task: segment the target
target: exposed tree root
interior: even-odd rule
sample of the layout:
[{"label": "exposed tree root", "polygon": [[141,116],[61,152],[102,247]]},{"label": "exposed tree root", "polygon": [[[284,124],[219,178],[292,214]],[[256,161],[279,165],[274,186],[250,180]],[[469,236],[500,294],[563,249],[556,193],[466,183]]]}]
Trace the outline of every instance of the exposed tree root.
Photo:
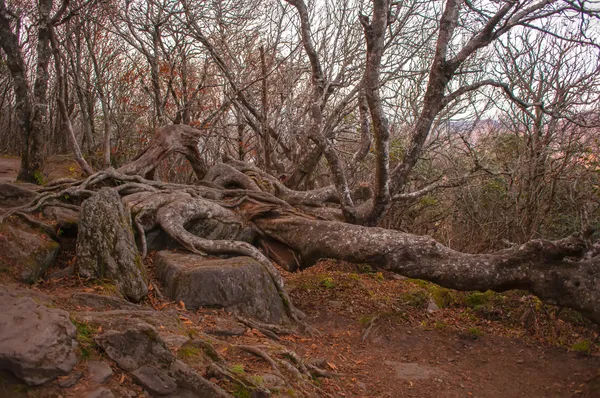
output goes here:
[{"label": "exposed tree root", "polygon": [[[40,189],[38,195],[26,205],[11,209],[0,217],[0,221],[15,213],[29,214],[60,201],[73,208],[104,186],[113,186],[120,194],[132,217],[132,221],[140,240],[143,256],[147,253],[146,233],[158,227],[189,251],[199,254],[228,254],[249,256],[258,262],[270,275],[286,307],[289,317],[301,325],[301,315],[294,307],[283,285],[283,279],[269,259],[253,245],[256,235],[267,237],[291,250],[300,266],[310,266],[321,258],[333,258],[373,265],[410,277],[428,280],[449,288],[461,290],[504,290],[517,288],[530,291],[548,303],[566,306],[579,310],[600,324],[600,249],[591,246],[586,237],[573,236],[557,241],[536,240],[494,253],[474,255],[456,252],[428,238],[379,228],[371,228],[326,220],[318,215],[310,215],[292,206],[316,206],[339,200],[330,187],[306,192],[294,191],[286,187],[277,179],[250,165],[229,159],[207,171],[199,162],[195,163],[198,175],[207,178],[192,186],[149,180],[137,174],[150,175],[156,164],[170,151],[179,151],[189,156],[198,157],[198,130],[170,126],[160,132],[156,142],[131,163],[118,170],[110,169],[96,173],[81,181],[62,180]],[[263,328],[277,336],[276,331]]]}]

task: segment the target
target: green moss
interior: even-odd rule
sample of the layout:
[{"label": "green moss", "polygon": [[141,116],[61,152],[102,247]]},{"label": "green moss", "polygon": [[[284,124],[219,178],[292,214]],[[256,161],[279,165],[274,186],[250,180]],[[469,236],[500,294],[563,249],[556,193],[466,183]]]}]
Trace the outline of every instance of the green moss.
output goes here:
[{"label": "green moss", "polygon": [[44,185],[46,181],[46,177],[45,176],[41,171],[37,170],[36,169],[33,176],[36,181],[37,184],[40,185]]},{"label": "green moss", "polygon": [[326,277],[322,279],[321,278],[320,285],[321,286],[327,289],[331,289],[335,287],[336,286],[334,281],[333,278],[329,277]]},{"label": "green moss", "polygon": [[233,373],[238,375],[242,375],[246,373],[245,372],[243,365],[239,364],[236,364],[232,366],[228,369]]},{"label": "green moss", "polygon": [[373,268],[368,264],[357,264],[358,272],[361,273],[366,273],[368,274],[373,273]]},{"label": "green moss", "polygon": [[446,325],[443,321],[436,321],[434,325],[434,328],[437,330],[441,330],[445,329]]},{"label": "green moss", "polygon": [[456,299],[454,293],[449,289],[443,288],[436,285],[432,285],[428,288],[432,298],[438,306],[440,308],[445,308],[455,303]]},{"label": "green moss", "polygon": [[350,273],[348,276],[351,280],[358,281],[360,280],[360,276],[358,274],[354,273]]},{"label": "green moss", "polygon": [[371,274],[375,280],[381,282],[385,280],[385,279],[382,272],[379,272]]},{"label": "green moss", "polygon": [[96,356],[98,354],[95,343],[93,339],[93,332],[91,327],[88,323],[82,322],[72,319],[72,323],[73,323],[76,329],[76,338],[79,344],[79,348],[80,354],[83,359],[89,359]]},{"label": "green moss", "polygon": [[472,336],[476,338],[482,336],[483,336],[484,333],[478,328],[476,327],[472,327],[468,329],[468,333]]},{"label": "green moss", "polygon": [[590,341],[586,339],[587,340],[582,340],[576,343],[571,346],[571,350],[574,351],[587,355],[591,354],[591,343]]},{"label": "green moss", "polygon": [[261,376],[254,375],[250,377],[250,378],[254,383],[258,385],[262,385],[264,382],[264,378]]},{"label": "green moss", "polygon": [[418,286],[420,287],[427,288],[431,285],[431,283],[423,280],[417,279],[409,279],[411,278],[407,279],[408,282]]},{"label": "green moss", "polygon": [[490,303],[494,298],[494,292],[489,290],[485,293],[479,292],[473,292],[468,294],[464,297],[464,301],[465,305],[474,308],[478,308],[482,306]]},{"label": "green moss", "polygon": [[199,357],[201,352],[199,348],[191,345],[183,345],[177,352],[178,357],[182,358]]},{"label": "green moss", "polygon": [[238,384],[234,387],[233,396],[236,398],[250,398],[252,397],[252,393],[249,389],[242,385]]},{"label": "green moss", "polygon": [[399,297],[401,301],[408,305],[412,307],[422,307],[426,305],[429,300],[428,294],[421,290],[415,290],[404,293]]}]

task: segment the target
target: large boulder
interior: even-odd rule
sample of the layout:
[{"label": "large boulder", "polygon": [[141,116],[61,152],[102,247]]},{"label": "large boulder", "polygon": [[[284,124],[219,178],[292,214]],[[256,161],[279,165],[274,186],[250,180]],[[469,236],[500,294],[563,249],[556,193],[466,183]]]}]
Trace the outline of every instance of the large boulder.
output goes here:
[{"label": "large boulder", "polygon": [[269,323],[282,323],[288,321],[283,303],[272,279],[259,263],[248,257],[237,257],[226,259],[208,259],[198,255],[177,253],[166,251],[161,251],[154,256],[155,276],[164,284],[166,295],[172,300],[185,302],[186,308],[193,309],[201,307],[224,307],[232,311]]},{"label": "large boulder", "polygon": [[11,275],[20,281],[27,283],[33,283],[42,278],[48,269],[54,262],[59,252],[60,247],[58,243],[53,240],[44,232],[27,225],[16,217],[11,217],[0,225],[0,271]]},{"label": "large boulder", "polygon": [[143,387],[153,396],[192,396],[210,398],[220,398],[231,397],[225,391],[201,376],[190,367],[176,358],[153,327],[143,322],[134,324],[129,321],[126,327],[119,330],[110,330],[96,338],[96,342],[121,369],[131,373],[135,381]]},{"label": "large boulder", "polygon": [[77,238],[77,255],[80,276],[101,279],[108,279],[114,281],[119,291],[127,298],[132,301],[138,302],[147,295],[148,291],[147,279],[140,254],[135,243],[130,216],[125,210],[118,192],[111,188],[104,188],[82,203],[80,214],[79,230]]},{"label": "large boulder", "polygon": [[49,308],[37,303],[30,297],[22,296],[22,292],[12,291],[0,286],[0,369],[9,371],[29,385],[39,385],[63,375],[68,374],[78,362],[76,354],[76,329],[70,321],[68,312],[59,309]]}]

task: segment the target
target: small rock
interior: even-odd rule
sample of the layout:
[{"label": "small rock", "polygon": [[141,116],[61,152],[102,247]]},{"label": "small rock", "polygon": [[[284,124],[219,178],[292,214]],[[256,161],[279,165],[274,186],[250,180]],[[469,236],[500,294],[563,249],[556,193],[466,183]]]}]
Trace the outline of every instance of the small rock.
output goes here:
[{"label": "small rock", "polygon": [[79,371],[76,371],[71,373],[68,377],[58,382],[57,385],[62,388],[69,388],[73,386],[83,377],[83,373]]},{"label": "small rock", "polygon": [[108,379],[112,376],[113,372],[111,368],[107,363],[99,361],[88,361],[88,370],[90,379],[96,383],[101,384],[105,383]]},{"label": "small rock", "polygon": [[465,388],[464,384],[460,384],[460,387],[464,389]]},{"label": "small rock", "polygon": [[86,397],[87,398],[114,398],[114,396],[112,392],[108,388],[102,387],[101,387],[89,393]]},{"label": "small rock", "polygon": [[285,386],[286,384],[285,380],[278,376],[273,374],[265,374],[261,376],[262,378],[262,383],[264,387],[271,389],[279,387]]},{"label": "small rock", "polygon": [[441,310],[440,309],[436,302],[432,299],[430,299],[427,308],[427,312],[429,313],[433,313],[439,310]]},{"label": "small rock", "polygon": [[522,363],[526,362],[522,359],[518,359],[516,362],[516,363],[520,364],[524,364]]},{"label": "small rock", "polygon": [[358,388],[364,391],[368,390],[367,389],[367,385],[365,383],[361,382],[357,382],[356,384]]},{"label": "small rock", "polygon": [[341,308],[343,305],[344,304],[340,301],[334,300],[329,300],[328,303],[329,306],[335,308]]}]

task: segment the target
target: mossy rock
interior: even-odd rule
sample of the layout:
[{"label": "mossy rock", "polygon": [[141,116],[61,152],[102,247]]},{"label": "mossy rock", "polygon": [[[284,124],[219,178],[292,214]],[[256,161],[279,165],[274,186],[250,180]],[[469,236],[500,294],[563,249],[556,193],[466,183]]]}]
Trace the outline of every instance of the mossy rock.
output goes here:
[{"label": "mossy rock", "polygon": [[0,272],[10,275],[16,280],[30,284],[34,283],[43,277],[48,269],[55,261],[60,249],[60,245],[42,231],[30,227],[14,217],[0,224]]},{"label": "mossy rock", "polygon": [[211,307],[224,308],[269,323],[284,323],[288,321],[283,302],[272,279],[259,263],[248,257],[237,257],[226,259],[207,259],[199,255],[175,253],[167,251],[161,251],[154,256],[155,276],[164,284],[166,294],[171,300],[183,301],[188,309],[196,309],[202,307]]},{"label": "mossy rock", "polygon": [[135,243],[130,216],[126,211],[116,190],[109,188],[103,188],[90,198],[83,202],[80,213],[79,231],[77,238],[77,253],[79,273],[83,277],[101,280],[107,279],[113,281],[122,295],[132,301],[137,302],[144,298],[148,292],[147,278],[140,254]]}]

